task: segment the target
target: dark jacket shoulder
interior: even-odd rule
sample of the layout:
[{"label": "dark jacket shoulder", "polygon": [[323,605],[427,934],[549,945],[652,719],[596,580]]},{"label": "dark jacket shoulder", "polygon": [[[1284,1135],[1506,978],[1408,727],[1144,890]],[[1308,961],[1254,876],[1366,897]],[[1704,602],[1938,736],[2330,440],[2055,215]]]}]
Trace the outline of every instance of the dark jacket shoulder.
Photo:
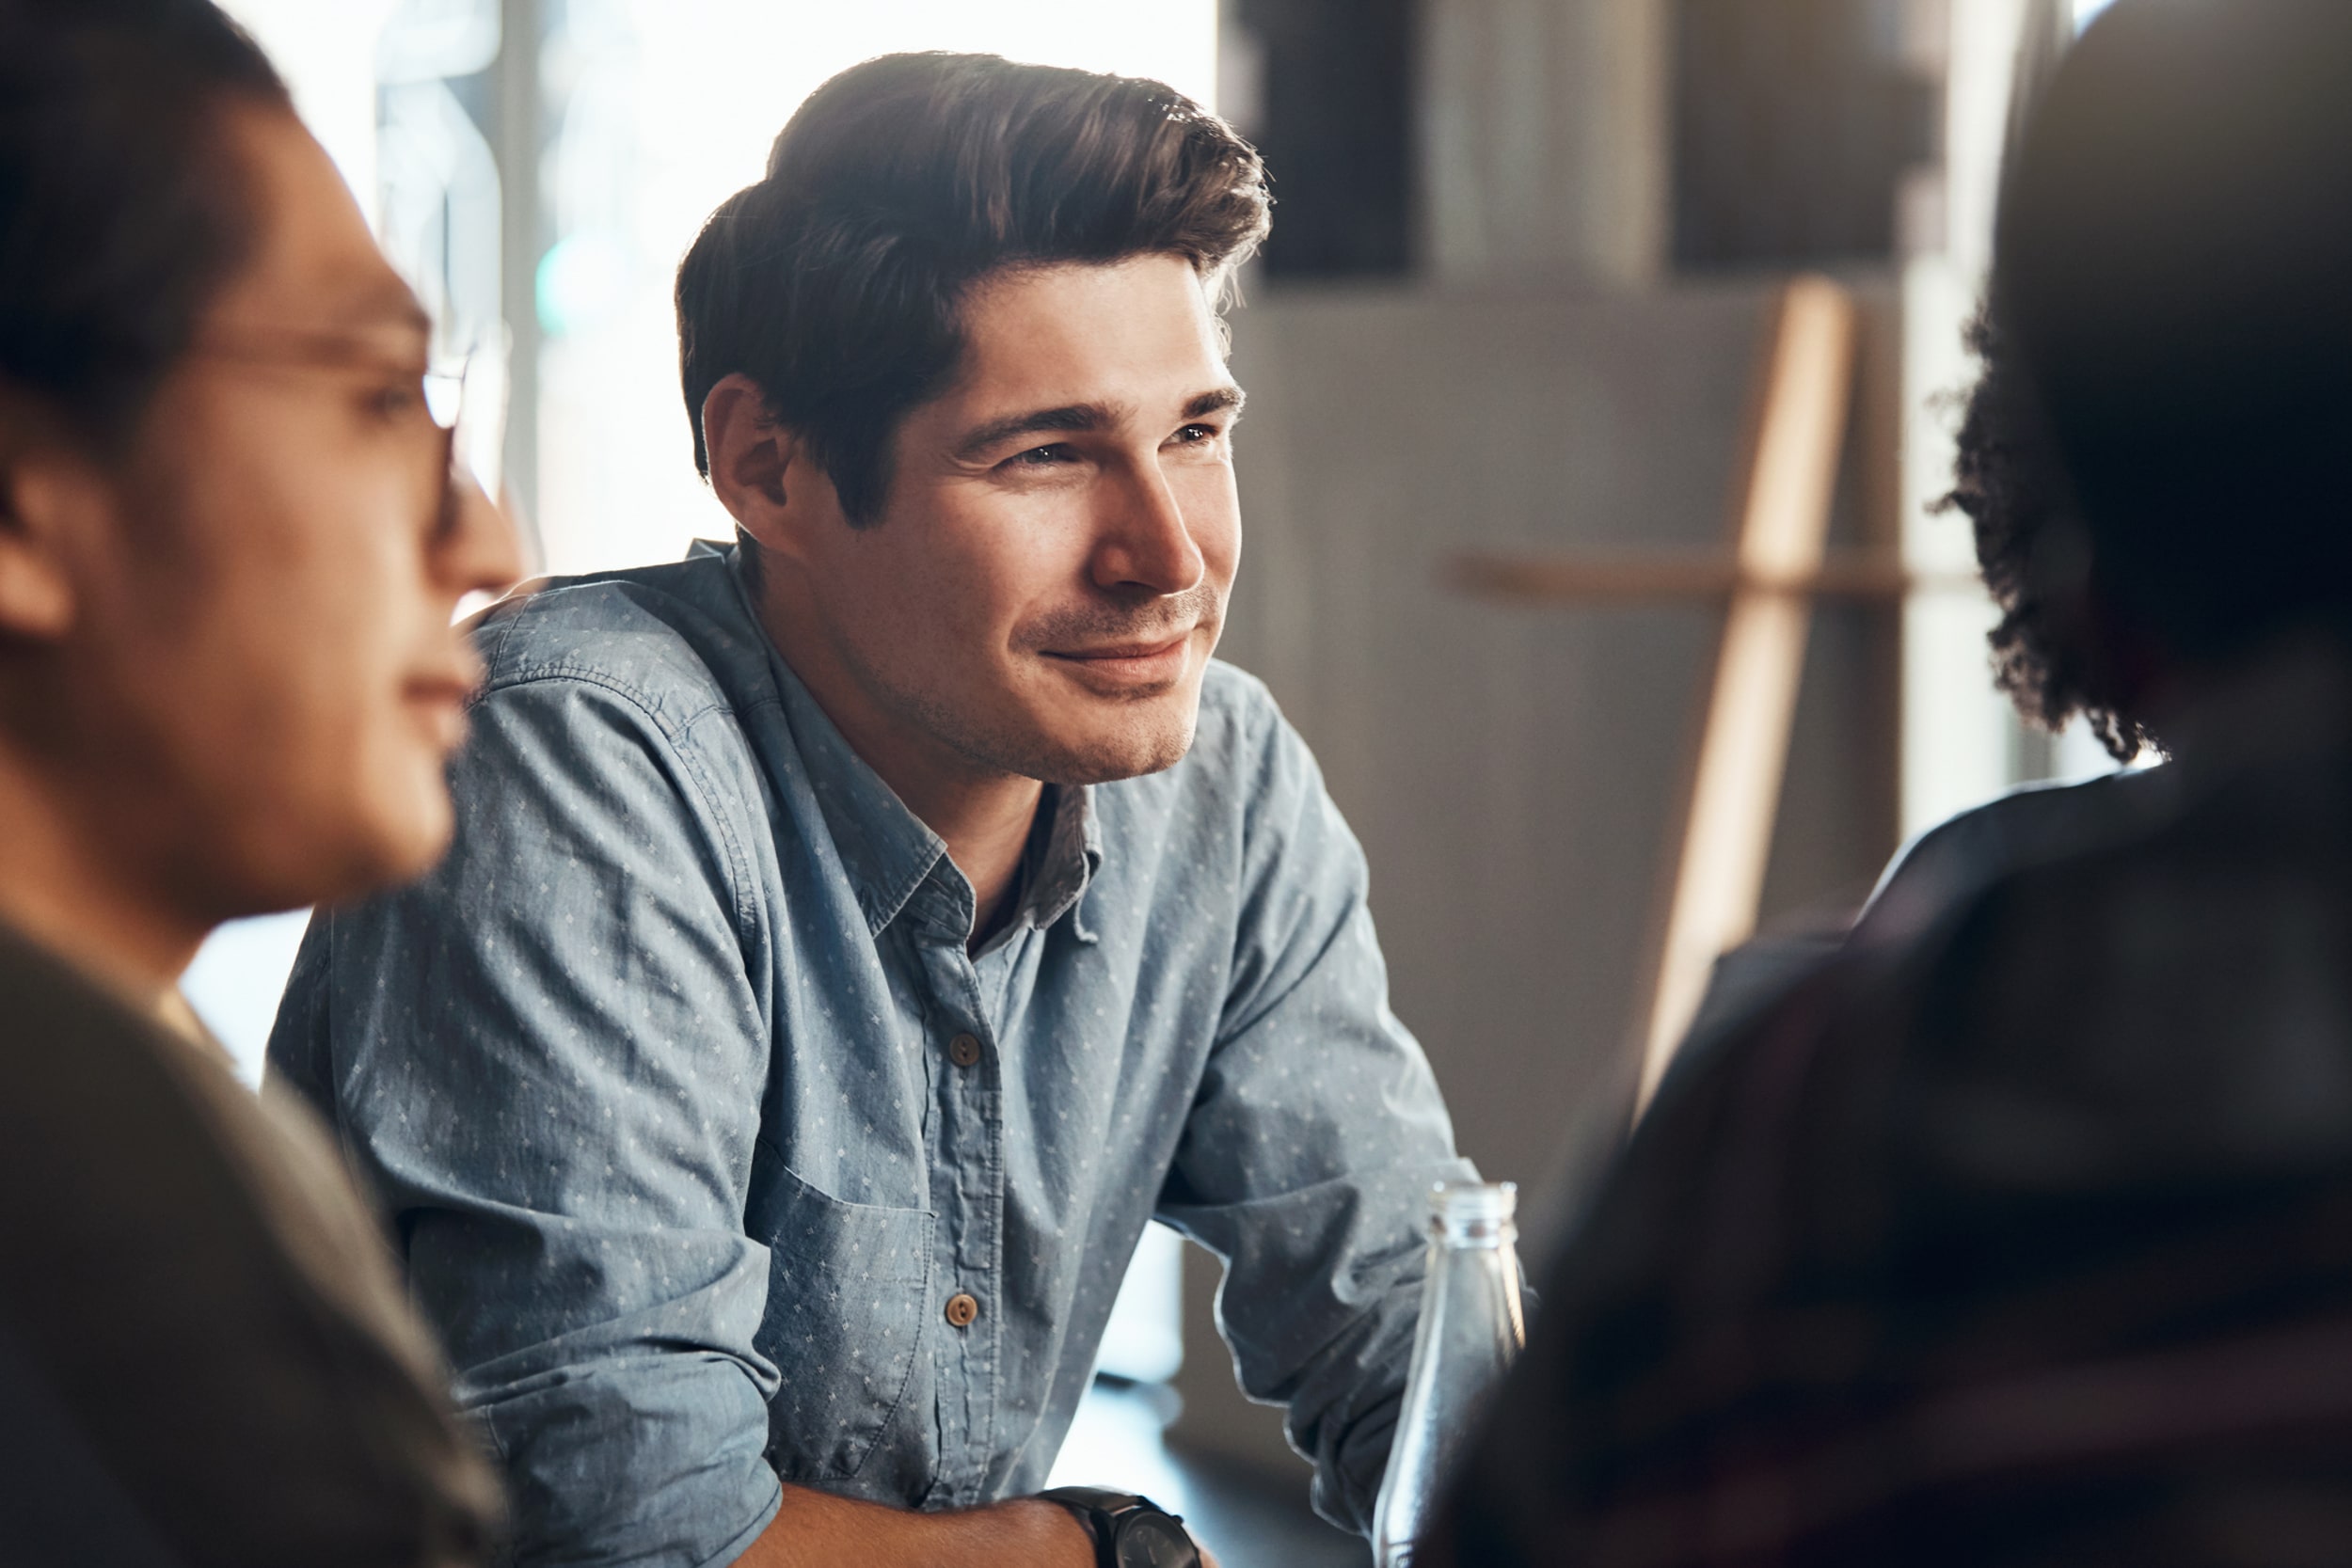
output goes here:
[{"label": "dark jacket shoulder", "polygon": [[0,1320],[158,1536],[190,1564],[446,1564],[485,1560],[499,1511],[494,1481],[446,1406],[438,1360],[404,1302],[388,1254],[324,1135],[293,1105],[263,1106],[219,1064],[27,941],[0,929],[0,1012],[8,1039],[0,1068]]}]

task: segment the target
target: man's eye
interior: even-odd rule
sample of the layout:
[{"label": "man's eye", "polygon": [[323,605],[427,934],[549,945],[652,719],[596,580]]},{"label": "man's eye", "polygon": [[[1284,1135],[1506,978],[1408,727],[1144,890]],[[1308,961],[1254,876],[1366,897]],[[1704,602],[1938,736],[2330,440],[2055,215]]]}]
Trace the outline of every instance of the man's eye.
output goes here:
[{"label": "man's eye", "polygon": [[1069,461],[1073,455],[1066,445],[1054,444],[1025,451],[1009,461],[1013,465],[1024,467],[1045,467],[1056,466]]},{"label": "man's eye", "polygon": [[1223,433],[1218,427],[1197,423],[1183,427],[1176,433],[1175,439],[1179,444],[1199,444],[1216,439]]},{"label": "man's eye", "polygon": [[366,398],[367,409],[372,416],[387,421],[400,421],[411,417],[423,406],[424,399],[421,381],[403,380],[380,384],[371,389]]}]

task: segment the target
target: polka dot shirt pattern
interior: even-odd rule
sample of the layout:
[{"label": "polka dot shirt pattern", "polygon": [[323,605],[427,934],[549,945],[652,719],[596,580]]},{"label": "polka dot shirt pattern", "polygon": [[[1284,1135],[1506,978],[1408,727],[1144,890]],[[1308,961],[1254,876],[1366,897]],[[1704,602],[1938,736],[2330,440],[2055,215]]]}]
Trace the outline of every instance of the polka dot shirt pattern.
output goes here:
[{"label": "polka dot shirt pattern", "polygon": [[453,775],[459,828],[449,858],[421,884],[314,920],[271,1041],[272,1071],[320,1105],[390,1212],[415,1294],[458,1369],[456,1392],[507,1472],[518,1559],[680,1565],[729,1560],[772,1517],[782,1480],[924,1509],[976,1504],[1041,1486],[1083,1389],[1126,1259],[1155,1215],[1227,1259],[1222,1323],[1247,1391],[1283,1403],[1327,1513],[1361,1528],[1377,1484],[1419,1302],[1421,1197],[1432,1180],[1467,1175],[1421,1048],[1390,1011],[1362,858],[1304,746],[1256,680],[1213,663],[1192,752],[1162,774],[1055,794],[1014,921],[977,957],[966,953],[973,893],[933,835],[850,751],[766,641],[725,552],[705,547],[682,563],[557,583],[489,612],[475,633],[490,672]]}]

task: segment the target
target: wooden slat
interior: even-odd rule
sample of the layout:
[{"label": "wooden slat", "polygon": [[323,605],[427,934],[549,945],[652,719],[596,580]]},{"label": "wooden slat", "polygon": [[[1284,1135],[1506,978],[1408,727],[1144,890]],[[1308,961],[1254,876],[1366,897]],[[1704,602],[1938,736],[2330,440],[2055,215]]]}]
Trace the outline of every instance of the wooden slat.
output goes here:
[{"label": "wooden slat", "polygon": [[1851,397],[1857,316],[1850,295],[1827,277],[1804,277],[1786,286],[1769,336],[1748,448],[1735,495],[1730,598],[1673,874],[1662,941],[1645,1031],[1640,1100],[1645,1106],[1692,1019],[1715,958],[1753,934],[1777,809],[1809,626],[1810,600],[1784,585],[1823,580],[1834,487]]},{"label": "wooden slat", "polygon": [[1743,570],[1738,557],[1724,552],[1593,549],[1571,554],[1537,555],[1466,552],[1448,561],[1445,575],[1454,586],[1492,597],[1534,604],[1577,605],[1730,598],[1737,592],[1889,602],[1926,593],[1980,594],[1979,579],[1965,572],[1923,573],[1907,568],[1894,552],[1829,553],[1809,574],[1779,575]]}]

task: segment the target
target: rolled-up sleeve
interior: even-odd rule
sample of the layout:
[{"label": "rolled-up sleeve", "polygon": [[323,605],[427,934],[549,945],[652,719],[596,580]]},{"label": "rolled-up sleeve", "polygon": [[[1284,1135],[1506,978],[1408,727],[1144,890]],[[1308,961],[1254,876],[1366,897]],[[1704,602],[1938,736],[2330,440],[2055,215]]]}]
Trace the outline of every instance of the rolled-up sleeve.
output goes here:
[{"label": "rolled-up sleeve", "polygon": [[692,745],[693,718],[667,714],[612,683],[547,676],[495,688],[475,706],[472,735],[454,769],[459,816],[452,854],[421,885],[313,920],[271,1047],[272,1069],[322,1106],[386,1204],[417,1295],[457,1368],[457,1401],[482,1426],[505,1468],[520,1562],[685,1565],[730,1561],[773,1515],[780,1487],[763,1454],[777,1370],[753,1348],[767,1295],[769,1257],[742,1224],[771,1041],[767,1005],[746,954],[760,939],[746,860],[749,823],[724,750]]},{"label": "rolled-up sleeve", "polygon": [[1310,752],[1270,705],[1253,758],[1240,872],[1244,895],[1229,991],[1219,1030],[1164,1196],[1159,1216],[1226,1260],[1217,1315],[1247,1394],[1286,1405],[1289,1439],[1316,1465],[1315,1506],[1342,1527],[1367,1531],[1404,1386],[1422,1286],[1427,1191],[1433,1182],[1476,1176],[1455,1153],[1449,1118],[1421,1046],[1389,1008],[1387,976],[1367,902],[1367,871],[1361,849],[1327,795]]}]

